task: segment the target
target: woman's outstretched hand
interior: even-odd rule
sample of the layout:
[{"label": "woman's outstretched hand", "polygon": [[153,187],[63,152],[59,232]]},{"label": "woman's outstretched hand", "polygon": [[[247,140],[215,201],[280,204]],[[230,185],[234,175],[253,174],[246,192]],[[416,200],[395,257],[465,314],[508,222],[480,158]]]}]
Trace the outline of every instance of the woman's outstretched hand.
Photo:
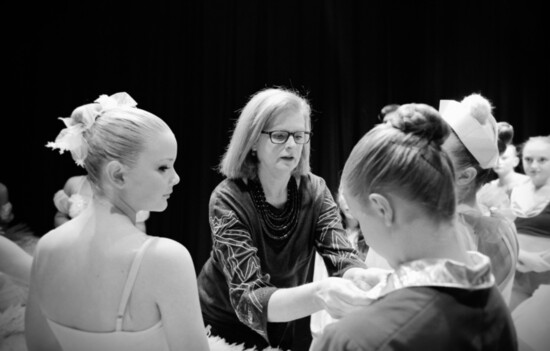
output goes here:
[{"label": "woman's outstretched hand", "polygon": [[357,309],[359,307],[369,305],[373,300],[368,297],[367,291],[360,288],[351,280],[337,277],[330,277],[320,281],[320,286],[317,295],[324,309],[329,313],[332,318],[338,319]]},{"label": "woman's outstretched hand", "polygon": [[350,280],[354,283],[361,289],[367,291],[378,285],[381,281],[385,281],[386,278],[390,272],[392,271],[388,269],[376,268],[350,268],[344,273],[343,278]]}]

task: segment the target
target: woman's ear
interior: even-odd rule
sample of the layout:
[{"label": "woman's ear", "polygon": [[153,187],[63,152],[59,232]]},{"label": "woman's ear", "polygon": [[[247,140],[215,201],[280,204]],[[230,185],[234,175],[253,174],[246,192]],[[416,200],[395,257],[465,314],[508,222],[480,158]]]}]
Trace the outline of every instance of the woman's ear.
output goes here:
[{"label": "woman's ear", "polygon": [[473,181],[474,181],[477,175],[477,173],[476,169],[472,167],[469,167],[459,173],[456,181],[457,185],[464,186],[469,184]]},{"label": "woman's ear", "polygon": [[116,160],[111,160],[113,161],[109,161],[105,168],[106,177],[111,184],[117,188],[122,188],[125,183],[125,166]]},{"label": "woman's ear", "polygon": [[368,197],[371,206],[373,210],[384,222],[385,226],[391,226],[394,220],[394,210],[388,198],[380,194],[376,193],[371,193]]}]

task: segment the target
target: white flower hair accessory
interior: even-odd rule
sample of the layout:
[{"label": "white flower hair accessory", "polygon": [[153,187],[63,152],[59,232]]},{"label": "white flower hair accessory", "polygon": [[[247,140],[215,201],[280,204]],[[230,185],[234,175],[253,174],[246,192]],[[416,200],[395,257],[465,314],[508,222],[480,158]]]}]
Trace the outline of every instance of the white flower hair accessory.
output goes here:
[{"label": "white flower hair accessory", "polygon": [[70,151],[73,158],[78,166],[84,167],[84,161],[88,153],[88,145],[82,134],[91,127],[95,122],[97,118],[110,109],[123,107],[131,108],[137,106],[137,102],[126,92],[120,92],[109,96],[104,94],[99,96],[94,102],[99,105],[89,105],[84,107],[81,112],[79,120],[76,120],[72,117],[65,118],[59,117],[58,119],[62,120],[66,127],[59,133],[54,142],[48,142],[45,146],[54,149],[59,149],[60,155],[65,151]]}]

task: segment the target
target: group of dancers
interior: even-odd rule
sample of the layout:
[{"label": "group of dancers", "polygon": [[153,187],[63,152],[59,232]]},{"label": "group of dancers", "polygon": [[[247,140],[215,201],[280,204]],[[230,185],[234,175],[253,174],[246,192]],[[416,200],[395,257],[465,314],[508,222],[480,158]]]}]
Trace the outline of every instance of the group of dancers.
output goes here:
[{"label": "group of dancers", "polygon": [[[161,118],[140,108],[127,92],[100,96],[95,102],[77,107],[68,118],[62,119],[65,127],[48,147],[70,152],[75,162],[86,170],[86,176],[67,183],[66,188],[88,189],[88,197],[75,201],[67,191],[57,193],[54,201],[62,219],[51,231],[41,237],[33,253],[25,312],[25,333],[27,350],[274,350],[500,350],[537,349],[537,343],[547,337],[536,329],[547,324],[527,311],[547,307],[550,270],[550,136],[530,137],[519,151],[513,144],[508,124],[496,122],[490,101],[478,93],[458,101],[442,99],[438,108],[416,102],[384,108],[382,119],[357,142],[345,163],[336,197],[323,179],[310,170],[311,107],[307,99],[295,91],[281,87],[264,89],[253,94],[241,111],[218,169],[225,179],[211,192],[209,205],[212,251],[205,265],[196,270],[188,250],[177,241],[144,231],[144,222],[150,211],[163,211],[180,179],[175,167],[177,155],[177,136]],[[521,161],[525,174],[510,173]]]}]

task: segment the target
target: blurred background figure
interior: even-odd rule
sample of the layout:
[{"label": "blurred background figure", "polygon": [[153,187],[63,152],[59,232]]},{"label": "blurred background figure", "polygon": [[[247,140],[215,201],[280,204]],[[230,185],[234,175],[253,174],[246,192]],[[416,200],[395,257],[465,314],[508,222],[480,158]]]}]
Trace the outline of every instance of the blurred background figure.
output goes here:
[{"label": "blurred background figure", "polygon": [[[92,186],[85,175],[81,175],[71,177],[67,180],[63,188],[56,192],[53,199],[57,212],[54,218],[54,227],[57,227],[80,214],[89,204],[93,196]],[[136,215],[136,227],[146,233],[146,228],[145,221],[149,218],[150,212],[148,211],[139,211]]]},{"label": "blurred background figure", "polygon": [[497,164],[493,169],[497,178],[483,185],[477,193],[477,201],[481,210],[484,214],[489,215],[491,211],[497,211],[513,220],[515,217],[510,208],[510,196],[513,188],[527,181],[529,177],[515,170],[520,163],[520,159],[517,148],[513,143],[514,130],[511,124],[507,122],[497,122],[500,157]]},{"label": "blurred background figure", "polygon": [[26,345],[24,333],[24,324],[25,306],[27,301],[32,261],[32,256],[17,244],[4,236],[0,236],[0,350],[21,351],[26,350]]},{"label": "blurred background figure", "polygon": [[497,164],[499,156],[497,123],[492,114],[492,106],[488,99],[478,94],[471,94],[459,102],[452,100],[441,100],[439,109],[442,116],[450,126],[452,131],[442,147],[450,154],[453,161],[459,206],[458,207],[459,218],[464,228],[464,238],[467,249],[479,251],[490,258],[492,271],[495,276],[497,286],[508,304],[510,299],[518,253],[518,244],[516,232],[513,222],[508,218],[499,213],[483,214],[477,201],[477,192],[490,178],[492,170]]},{"label": "blurred background figure", "polygon": [[0,183],[0,231],[3,231],[12,220],[13,220],[14,216],[12,209],[12,205],[9,199],[9,194],[8,189],[4,183]]},{"label": "blurred background figure", "polygon": [[511,304],[512,309],[524,300],[532,296],[540,284],[550,284],[550,136],[538,136],[529,138],[524,144],[522,150],[522,166],[530,180],[514,188],[511,194],[511,207],[516,217],[515,224],[517,229],[519,244],[519,253],[517,269]]},{"label": "blurred background figure", "polygon": [[535,291],[532,296],[522,301],[512,312],[512,318],[517,332],[519,351],[547,351],[550,344],[550,335],[549,331],[550,321],[550,285],[546,284],[541,284]]}]

